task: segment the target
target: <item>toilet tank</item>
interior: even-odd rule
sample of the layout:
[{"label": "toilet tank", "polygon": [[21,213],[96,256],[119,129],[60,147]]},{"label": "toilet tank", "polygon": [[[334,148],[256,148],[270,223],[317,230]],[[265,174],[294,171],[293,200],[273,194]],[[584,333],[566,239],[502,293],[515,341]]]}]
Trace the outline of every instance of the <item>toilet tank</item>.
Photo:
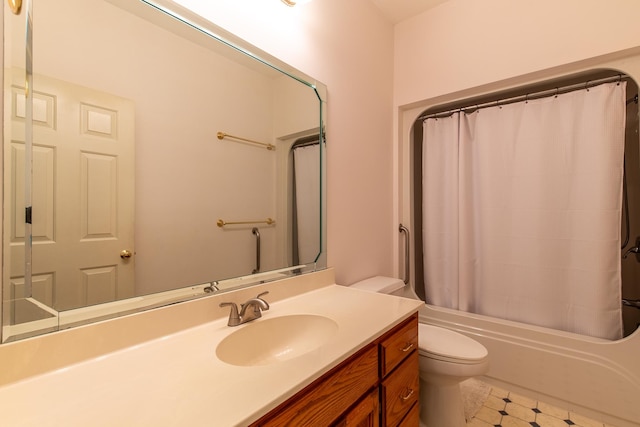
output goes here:
[{"label": "toilet tank", "polygon": [[405,285],[402,280],[394,278],[382,276],[375,276],[356,282],[349,287],[370,291],[373,292],[402,296]]}]

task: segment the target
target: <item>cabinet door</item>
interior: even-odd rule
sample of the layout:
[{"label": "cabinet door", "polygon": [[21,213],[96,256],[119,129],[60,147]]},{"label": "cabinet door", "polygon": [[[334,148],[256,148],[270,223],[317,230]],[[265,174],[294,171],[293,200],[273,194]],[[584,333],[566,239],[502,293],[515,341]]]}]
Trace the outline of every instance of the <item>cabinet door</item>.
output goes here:
[{"label": "cabinet door", "polygon": [[419,405],[416,403],[405,417],[397,427],[419,427]]},{"label": "cabinet door", "polygon": [[333,424],[355,403],[373,387],[378,384],[378,351],[377,346],[371,345],[342,364],[332,372],[322,377],[305,390],[286,402],[282,407],[277,409],[252,425],[254,427],[269,427],[328,426]]},{"label": "cabinet door", "polygon": [[379,421],[380,417],[379,412],[379,395],[378,388],[375,388],[370,394],[366,396],[333,427],[379,427]]}]

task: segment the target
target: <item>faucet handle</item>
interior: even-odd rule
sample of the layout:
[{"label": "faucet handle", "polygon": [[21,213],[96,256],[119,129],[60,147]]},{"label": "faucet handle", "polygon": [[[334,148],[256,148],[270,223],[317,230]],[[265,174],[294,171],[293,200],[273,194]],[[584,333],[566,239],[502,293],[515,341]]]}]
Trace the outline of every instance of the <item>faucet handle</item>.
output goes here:
[{"label": "faucet handle", "polygon": [[219,306],[220,307],[230,306],[231,308],[228,322],[228,326],[236,326],[240,324],[240,317],[238,312],[238,308],[236,304],[232,302],[223,302],[219,304]]},{"label": "faucet handle", "polygon": [[261,308],[264,310],[269,310],[270,307],[269,306],[268,302],[262,298],[261,297],[270,293],[269,292],[268,290],[257,295],[256,299],[261,299],[259,300],[263,301],[266,306],[266,307]]}]

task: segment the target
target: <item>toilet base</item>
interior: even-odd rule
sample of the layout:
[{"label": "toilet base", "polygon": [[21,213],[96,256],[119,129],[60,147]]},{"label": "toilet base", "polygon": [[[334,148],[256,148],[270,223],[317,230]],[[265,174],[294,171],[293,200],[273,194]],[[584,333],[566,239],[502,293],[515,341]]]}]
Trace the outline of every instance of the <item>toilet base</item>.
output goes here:
[{"label": "toilet base", "polygon": [[421,379],[420,384],[420,423],[421,427],[465,427],[466,423],[464,412],[464,406],[459,384],[458,382],[446,384],[432,384]]}]

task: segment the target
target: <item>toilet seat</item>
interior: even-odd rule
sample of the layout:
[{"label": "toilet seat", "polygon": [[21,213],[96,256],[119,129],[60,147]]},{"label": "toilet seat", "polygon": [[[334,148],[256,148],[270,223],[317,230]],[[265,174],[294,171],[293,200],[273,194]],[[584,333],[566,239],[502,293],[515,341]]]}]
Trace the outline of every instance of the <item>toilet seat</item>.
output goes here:
[{"label": "toilet seat", "polygon": [[488,355],[487,349],[480,343],[466,336],[454,331],[441,327],[419,323],[419,354],[422,356],[453,363],[466,364],[476,364],[484,362]]}]

